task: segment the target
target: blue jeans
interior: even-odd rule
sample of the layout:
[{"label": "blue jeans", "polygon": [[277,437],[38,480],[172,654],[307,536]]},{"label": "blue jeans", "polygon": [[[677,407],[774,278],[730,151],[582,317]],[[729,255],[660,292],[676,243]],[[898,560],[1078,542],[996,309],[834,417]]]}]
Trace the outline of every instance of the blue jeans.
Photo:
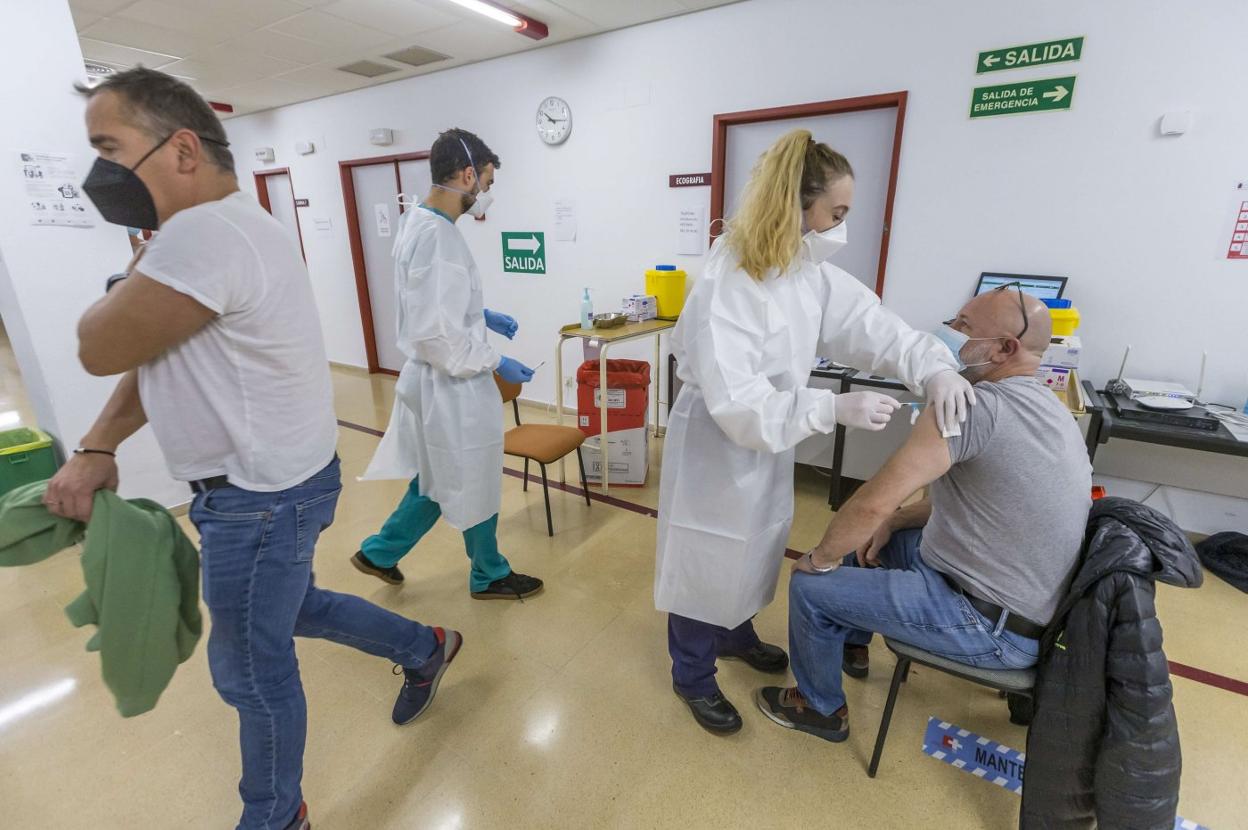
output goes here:
[{"label": "blue jeans", "polygon": [[789,619],[791,664],[800,689],[815,709],[826,716],[835,713],[845,702],[842,686],[842,658],[844,645],[866,645],[874,631],[966,665],[994,669],[1021,669],[1037,663],[1038,641],[1003,630],[1005,619],[991,620],[981,614],[935,570],[920,559],[921,529],[895,533],[881,552],[879,568],[858,568],[854,554],[847,556],[841,567],[825,575],[795,573],[790,584]]},{"label": "blue jeans", "polygon": [[749,650],[760,642],[750,619],[733,629],[731,629],[674,614],[668,614],[669,653],[673,661],[672,672],[674,684],[678,692],[687,697],[707,697],[719,691],[715,677],[717,670],[716,661],[718,656],[735,655]]},{"label": "blue jeans", "polygon": [[301,781],[306,728],[306,705],[292,636],[317,637],[350,646],[409,668],[421,667],[438,647],[433,630],[356,597],[320,589],[313,584],[312,561],[318,534],[332,523],[341,485],[338,459],[301,484],[284,491],[263,494],[229,486],[196,495],[189,515],[200,532],[204,598],[212,620],[207,656],[214,684],[224,701],[239,712],[242,773],[239,790],[245,807],[238,828],[284,828],[295,816],[302,802]]},{"label": "blue jeans", "polygon": [[[433,526],[442,514],[438,504],[420,493],[418,477],[410,483],[408,491],[394,512],[387,520],[379,532],[367,538],[361,545],[361,550],[369,561],[380,567],[394,567],[423,537]],[[471,563],[470,580],[470,592],[484,591],[492,583],[511,574],[511,565],[499,551],[497,540],[498,514],[489,519],[463,532],[466,551]]]}]

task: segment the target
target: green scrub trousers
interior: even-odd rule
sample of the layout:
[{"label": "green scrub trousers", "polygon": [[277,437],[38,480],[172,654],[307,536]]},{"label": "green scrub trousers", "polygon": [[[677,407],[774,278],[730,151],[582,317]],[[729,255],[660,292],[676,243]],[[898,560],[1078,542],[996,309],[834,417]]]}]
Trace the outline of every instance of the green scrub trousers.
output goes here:
[{"label": "green scrub trousers", "polygon": [[[441,515],[439,504],[419,493],[418,478],[412,480],[402,501],[377,534],[370,536],[363,542],[361,549],[368,560],[379,567],[393,567],[414,547],[433,526]],[[489,519],[463,532],[466,551],[471,562],[470,591],[476,592],[485,590],[491,583],[508,575],[512,571],[509,562],[499,551],[497,541],[498,514]]]}]

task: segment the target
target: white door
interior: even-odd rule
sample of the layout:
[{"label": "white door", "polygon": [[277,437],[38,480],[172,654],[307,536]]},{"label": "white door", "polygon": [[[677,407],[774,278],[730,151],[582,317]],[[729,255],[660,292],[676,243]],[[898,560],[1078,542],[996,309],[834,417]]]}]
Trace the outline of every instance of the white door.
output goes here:
[{"label": "white door", "polygon": [[274,174],[264,177],[268,193],[271,214],[284,226],[288,229],[296,245],[301,249],[300,233],[294,200],[292,183],[289,174]]},{"label": "white door", "polygon": [[394,162],[352,167],[355,196],[369,294],[379,368],[399,372],[405,360],[397,345],[397,326],[394,284],[394,262],[391,252],[400,217],[395,166]]},{"label": "white door", "polygon": [[429,163],[427,159],[399,161],[399,177],[402,190],[405,200],[423,201],[430,189],[432,183]]},{"label": "white door", "polygon": [[727,134],[725,170],[725,215],[731,219],[740,200],[741,193],[758,158],[774,141],[791,130],[802,128],[810,130],[816,141],[824,143],[846,156],[855,172],[855,198],[848,219],[848,244],[830,261],[846,270],[874,291],[876,286],[897,116],[897,108],[884,109],[833,114],[808,118],[729,126]]}]

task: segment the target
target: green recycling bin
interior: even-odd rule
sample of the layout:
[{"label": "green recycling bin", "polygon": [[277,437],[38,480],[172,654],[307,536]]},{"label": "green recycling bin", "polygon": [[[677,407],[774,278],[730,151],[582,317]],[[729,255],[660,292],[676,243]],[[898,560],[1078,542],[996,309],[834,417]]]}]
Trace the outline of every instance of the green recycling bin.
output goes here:
[{"label": "green recycling bin", "polygon": [[0,432],[0,497],[22,485],[50,478],[58,471],[52,437],[37,428],[20,427]]}]

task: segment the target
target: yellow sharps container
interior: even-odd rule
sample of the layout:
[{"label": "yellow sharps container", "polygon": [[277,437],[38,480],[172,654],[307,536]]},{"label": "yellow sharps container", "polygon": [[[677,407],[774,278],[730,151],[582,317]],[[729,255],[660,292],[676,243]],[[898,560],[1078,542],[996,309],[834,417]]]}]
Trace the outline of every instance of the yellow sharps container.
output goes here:
[{"label": "yellow sharps container", "polygon": [[676,320],[683,308],[686,295],[685,289],[687,273],[673,265],[658,265],[646,271],[645,286],[645,293],[656,297],[658,318],[665,320]]}]

